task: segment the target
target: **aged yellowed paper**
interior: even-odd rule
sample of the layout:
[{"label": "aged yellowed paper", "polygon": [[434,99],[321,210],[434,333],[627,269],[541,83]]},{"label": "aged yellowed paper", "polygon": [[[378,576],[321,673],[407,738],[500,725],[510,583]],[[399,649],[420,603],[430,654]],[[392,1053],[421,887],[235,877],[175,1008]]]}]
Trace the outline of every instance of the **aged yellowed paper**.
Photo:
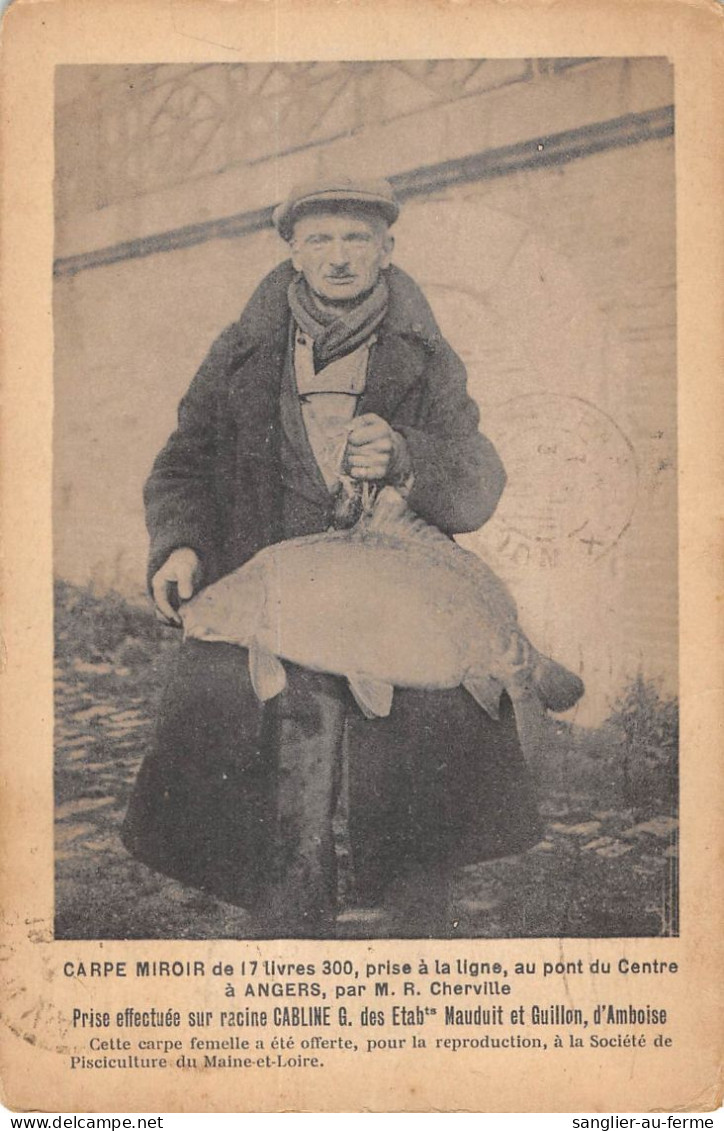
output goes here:
[{"label": "aged yellowed paper", "polygon": [[[0,1072],[3,1103],[22,1111],[710,1111],[721,1103],[721,573],[722,13],[718,3],[396,3],[15,2],[3,19],[2,120],[2,761],[3,771]],[[212,584],[279,540],[285,547],[230,592]],[[167,623],[194,588],[207,603],[185,614],[187,642]],[[350,530],[341,504],[369,510]],[[315,538],[310,559],[294,543],[296,537]],[[355,476],[377,485],[358,499]]]}]

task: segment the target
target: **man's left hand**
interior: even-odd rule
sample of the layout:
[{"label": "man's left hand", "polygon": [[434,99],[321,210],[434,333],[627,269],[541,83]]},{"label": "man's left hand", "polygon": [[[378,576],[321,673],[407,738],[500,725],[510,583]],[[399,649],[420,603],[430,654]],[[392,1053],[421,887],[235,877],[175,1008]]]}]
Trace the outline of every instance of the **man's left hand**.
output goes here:
[{"label": "man's left hand", "polygon": [[376,414],[368,413],[355,418],[350,425],[346,453],[346,465],[351,478],[366,480],[386,480],[390,482],[402,482],[409,474],[411,469],[410,458],[404,438],[392,429],[388,423]]}]

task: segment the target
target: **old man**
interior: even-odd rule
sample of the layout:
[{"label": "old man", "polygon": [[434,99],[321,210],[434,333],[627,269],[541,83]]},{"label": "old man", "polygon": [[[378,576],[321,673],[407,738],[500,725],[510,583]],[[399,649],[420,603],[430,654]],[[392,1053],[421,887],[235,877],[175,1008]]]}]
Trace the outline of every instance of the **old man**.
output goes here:
[{"label": "old man", "polygon": [[[407,493],[411,508],[449,535],[477,529],[492,515],[506,480],[493,446],[478,430],[479,412],[467,392],[464,366],[443,337],[422,291],[392,262],[392,227],[400,209],[388,183],[337,179],[298,187],[274,213],[274,224],[292,254],[262,281],[238,320],[216,340],[180,405],[178,427],[157,458],[144,493],[151,544],[149,580],[158,612],[178,624],[178,602],[235,569],[268,544],[349,522],[355,495],[341,483],[393,483]],[[127,848],[155,869],[251,910],[255,934],[267,937],[334,937],[338,909],[334,819],[346,760],[346,827],[357,903],[388,908],[378,932],[401,937],[454,935],[461,920],[450,913],[450,876],[462,864],[520,851],[538,838],[538,823],[509,701],[504,700],[500,721],[491,721],[465,692],[398,690],[388,719],[365,719],[342,680],[288,664],[286,691],[262,707],[249,684],[247,655],[237,646],[184,642],[161,706],[155,746],[141,768],[123,831]]]}]

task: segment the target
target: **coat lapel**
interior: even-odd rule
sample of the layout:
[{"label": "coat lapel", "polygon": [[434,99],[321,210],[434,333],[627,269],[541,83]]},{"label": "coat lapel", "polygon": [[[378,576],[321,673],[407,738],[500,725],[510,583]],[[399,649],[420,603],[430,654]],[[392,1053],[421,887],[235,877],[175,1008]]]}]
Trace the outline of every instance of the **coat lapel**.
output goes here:
[{"label": "coat lapel", "polygon": [[394,332],[381,334],[371,352],[366,386],[359,405],[359,413],[374,413],[391,422],[398,407],[404,399],[411,387],[419,381],[424,370],[425,360],[425,350],[422,341]]},{"label": "coat lapel", "polygon": [[247,509],[249,504],[247,491],[251,488],[252,510],[259,525],[260,545],[270,544],[281,537],[280,420],[280,381],[283,368],[285,338],[275,336],[251,350],[231,379],[229,391],[229,410],[236,424],[236,472],[235,499]]},{"label": "coat lapel", "polygon": [[294,464],[294,471],[298,477],[296,488],[307,498],[314,502],[326,505],[329,500],[329,493],[324,478],[314,455],[307,433],[299,401],[292,359],[291,336],[284,363],[280,399],[280,417],[282,436],[282,444],[288,444],[288,459],[282,458],[282,477],[289,475],[290,469],[286,463]]},{"label": "coat lapel", "polygon": [[237,426],[240,448],[246,455],[262,458],[269,456],[274,436],[278,431],[280,387],[285,355],[286,335],[275,336],[251,349],[241,365],[232,375],[229,390],[229,408]]},{"label": "coat lapel", "polygon": [[284,262],[264,279],[248,303],[239,321],[239,336],[248,344],[229,380],[229,410],[237,426],[240,453],[264,459],[278,448],[280,386],[288,343],[290,315],[286,294],[287,286],[293,274],[291,264]]}]

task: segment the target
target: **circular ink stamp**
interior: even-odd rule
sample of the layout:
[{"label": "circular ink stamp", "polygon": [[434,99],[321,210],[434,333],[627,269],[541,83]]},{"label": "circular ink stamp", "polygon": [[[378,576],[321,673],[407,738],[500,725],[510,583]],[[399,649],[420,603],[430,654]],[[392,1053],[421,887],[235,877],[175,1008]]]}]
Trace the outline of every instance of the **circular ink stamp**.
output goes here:
[{"label": "circular ink stamp", "polygon": [[57,1053],[67,1053],[71,1050],[65,1042],[69,1034],[68,1022],[54,1002],[54,991],[57,985],[52,936],[47,924],[40,920],[25,920],[22,926],[24,938],[14,922],[15,942],[6,942],[0,945],[0,976],[3,986],[3,1001],[0,1010],[0,1024],[20,1040],[31,1046]]},{"label": "circular ink stamp", "polygon": [[575,557],[593,561],[603,556],[618,542],[631,520],[636,501],[638,473],[634,447],[613,419],[590,402],[571,396],[544,393],[519,396],[489,411],[490,431],[506,469],[509,481],[494,519],[500,536],[498,551],[520,563],[557,565],[559,557]]}]

